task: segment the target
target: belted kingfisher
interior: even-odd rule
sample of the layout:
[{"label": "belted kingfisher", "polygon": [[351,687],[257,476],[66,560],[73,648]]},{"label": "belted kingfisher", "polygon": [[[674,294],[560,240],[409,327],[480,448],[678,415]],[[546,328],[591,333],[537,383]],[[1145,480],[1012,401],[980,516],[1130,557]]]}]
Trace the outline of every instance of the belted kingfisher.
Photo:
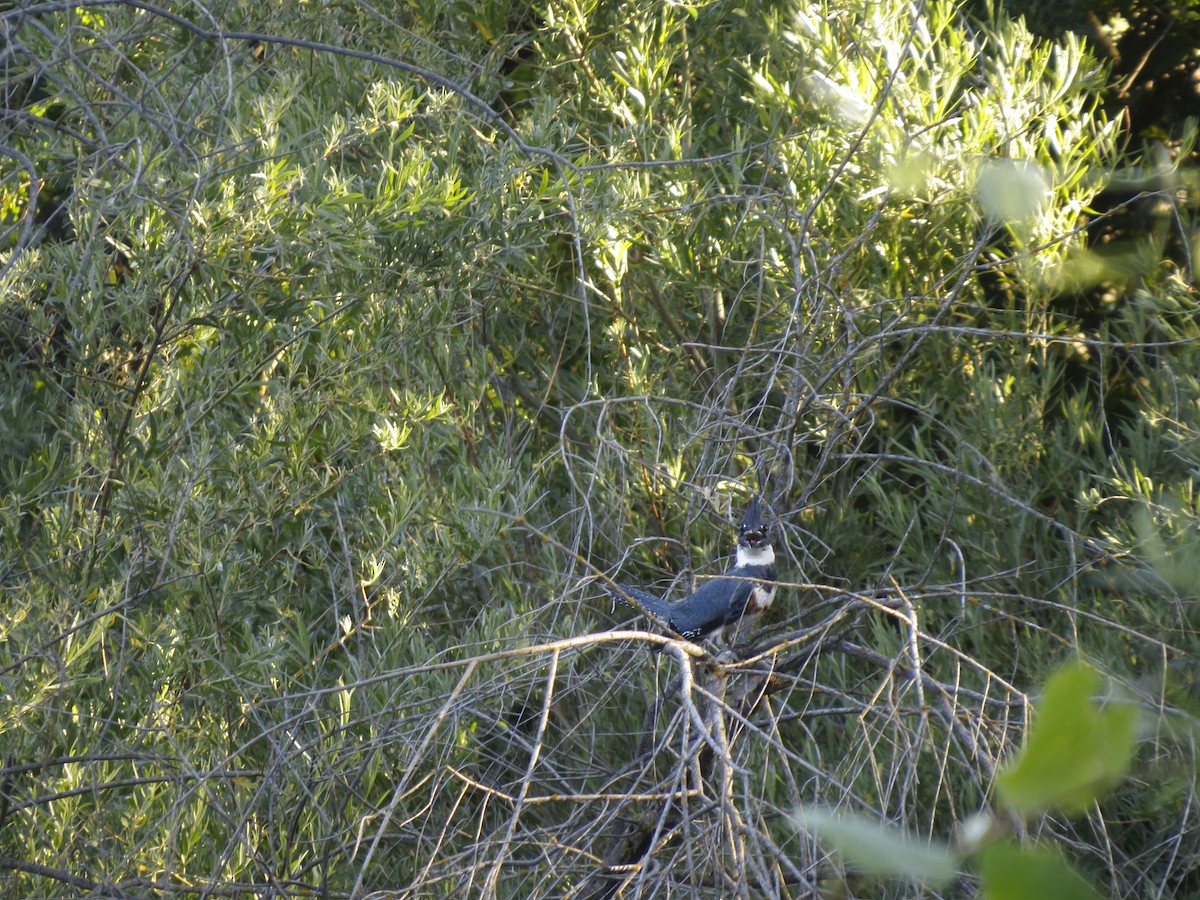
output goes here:
[{"label": "belted kingfisher", "polygon": [[637,588],[623,584],[607,588],[617,600],[630,605],[622,593],[635,600],[648,612],[668,625],[672,631],[689,640],[697,641],[726,626],[738,624],[744,617],[757,615],[769,607],[775,597],[777,572],[769,527],[764,523],[759,498],[754,497],[739,527],[735,563],[724,575],[705,582],[693,594],[676,601],[668,601]]}]

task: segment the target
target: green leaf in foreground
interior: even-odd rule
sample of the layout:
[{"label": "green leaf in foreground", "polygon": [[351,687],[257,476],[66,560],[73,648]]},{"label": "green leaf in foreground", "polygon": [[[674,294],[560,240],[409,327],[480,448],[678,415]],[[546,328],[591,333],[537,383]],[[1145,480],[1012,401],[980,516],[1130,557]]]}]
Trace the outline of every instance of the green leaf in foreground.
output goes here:
[{"label": "green leaf in foreground", "polygon": [[1071,813],[1082,811],[1099,795],[1117,783],[1128,769],[1135,748],[1138,711],[1130,704],[1119,703],[1101,706],[1094,697],[1101,685],[1101,678],[1093,668],[1082,664],[1073,664],[1059,670],[1050,680],[1038,705],[1025,747],[1019,755],[999,776],[998,786],[1002,799],[1014,811],[1022,815],[1053,809]]},{"label": "green leaf in foreground", "polygon": [[801,829],[817,836],[823,845],[838,850],[855,869],[875,875],[921,882],[934,887],[946,884],[955,877],[958,866],[957,856],[946,845],[917,840],[898,829],[859,817],[845,815],[817,805],[798,808],[793,814],[793,822]]},{"label": "green leaf in foreground", "polygon": [[1087,880],[1052,851],[1036,848],[1022,848],[1009,841],[988,846],[979,856],[979,870],[982,880],[982,894],[985,900],[1100,900],[1101,896]]}]

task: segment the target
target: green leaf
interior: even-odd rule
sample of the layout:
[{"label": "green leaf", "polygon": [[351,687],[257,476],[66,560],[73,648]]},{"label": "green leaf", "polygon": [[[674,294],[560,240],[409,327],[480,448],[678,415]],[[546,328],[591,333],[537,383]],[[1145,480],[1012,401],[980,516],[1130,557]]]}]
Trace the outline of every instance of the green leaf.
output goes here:
[{"label": "green leaf", "polygon": [[979,870],[982,880],[982,896],[987,900],[1100,900],[1101,895],[1089,882],[1057,854],[1049,850],[1037,848],[1022,848],[1010,842],[1004,842],[987,847],[979,856]]},{"label": "green leaf", "polygon": [[1053,809],[1071,813],[1080,811],[1119,781],[1127,771],[1135,749],[1138,711],[1130,704],[1118,703],[1101,706],[1094,697],[1102,681],[1095,669],[1083,664],[1073,664],[1061,669],[1050,679],[1036,713],[1025,747],[1019,755],[999,776],[998,785],[1002,799],[1014,811],[1023,815]]},{"label": "green leaf", "polygon": [[898,829],[859,817],[844,814],[819,806],[799,807],[793,814],[793,821],[800,829],[813,834],[825,845],[841,852],[853,868],[875,875],[921,882],[935,887],[946,884],[955,877],[958,866],[958,856],[944,844],[919,840]]}]

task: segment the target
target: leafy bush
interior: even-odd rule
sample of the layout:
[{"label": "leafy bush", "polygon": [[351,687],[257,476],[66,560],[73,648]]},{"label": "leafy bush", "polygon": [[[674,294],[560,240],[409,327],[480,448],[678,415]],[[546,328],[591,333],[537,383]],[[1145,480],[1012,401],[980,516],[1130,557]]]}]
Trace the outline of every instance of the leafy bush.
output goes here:
[{"label": "leafy bush", "polygon": [[[1034,804],[1028,830],[1114,895],[1187,892],[1195,848],[1191,692],[1197,337],[1192,180],[1165,164],[1144,241],[1100,245],[1090,207],[1102,189],[1142,177],[1101,108],[1106,74],[1078,38],[1044,42],[1003,16],[971,21],[950,3],[557,4],[521,13],[497,4],[248,4],[24,6],[6,12],[0,320],[6,390],[0,442],[0,685],[0,867],[9,896],[163,892],[231,895],[807,896],[845,873],[816,830],[796,832],[794,810],[827,807],[945,839],[992,800],[1001,770],[1023,739],[1031,690],[1064,658],[1086,658],[1143,709],[1138,758],[1149,770],[1071,816]],[[611,606],[599,582],[617,576],[674,592],[719,570],[734,510],[761,489],[779,518],[784,583],[778,608],[725,653],[660,636]],[[970,896],[979,884],[961,872],[941,891]],[[866,893],[916,894],[924,887],[880,881]]]}]

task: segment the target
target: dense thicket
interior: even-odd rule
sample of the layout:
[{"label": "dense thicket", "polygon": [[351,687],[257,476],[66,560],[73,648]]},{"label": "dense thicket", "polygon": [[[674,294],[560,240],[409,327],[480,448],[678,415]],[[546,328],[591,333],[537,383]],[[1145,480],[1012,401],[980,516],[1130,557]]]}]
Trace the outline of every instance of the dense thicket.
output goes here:
[{"label": "dense thicket", "polygon": [[[1200,379],[1194,121],[1144,146],[1120,129],[1106,71],[1080,38],[1041,39],[1001,14],[971,18],[950,2],[678,3],[217,3],[161,7],[140,3],[23,4],[3,11],[0,214],[4,229],[0,303],[0,891],[11,897],[93,894],[240,896],[808,896],[846,875],[840,856],[792,819],[796,807],[830,806],[942,839],[994,800],[995,773],[1022,742],[1031,695],[1060,661],[1082,657],[1107,675],[1110,695],[1142,708],[1136,773],[1081,815],[1036,815],[1018,826],[1025,842],[1056,849],[1104,891],[1132,898],[1198,890],[1194,735]],[[609,600],[600,582],[614,576],[678,593],[721,568],[737,509],[761,489],[778,517],[784,585],[776,608],[723,653],[670,640]],[[839,891],[928,896],[932,888],[850,875]],[[980,888],[969,864],[941,896],[972,896]]]}]

